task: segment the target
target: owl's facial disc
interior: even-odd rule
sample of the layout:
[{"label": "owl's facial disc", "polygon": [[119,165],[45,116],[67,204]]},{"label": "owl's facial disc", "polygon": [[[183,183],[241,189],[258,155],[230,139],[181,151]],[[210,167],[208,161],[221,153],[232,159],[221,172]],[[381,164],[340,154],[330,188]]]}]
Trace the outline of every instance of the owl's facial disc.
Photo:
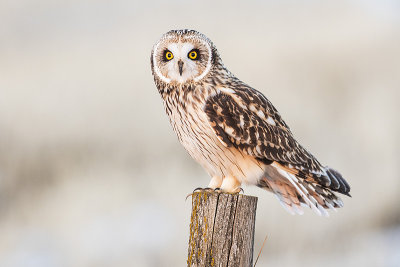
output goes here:
[{"label": "owl's facial disc", "polygon": [[200,40],[184,39],[172,42],[167,40],[154,49],[154,63],[155,71],[160,78],[165,82],[185,83],[191,81],[198,81],[204,77],[209,72],[211,63],[211,50],[208,44]]}]

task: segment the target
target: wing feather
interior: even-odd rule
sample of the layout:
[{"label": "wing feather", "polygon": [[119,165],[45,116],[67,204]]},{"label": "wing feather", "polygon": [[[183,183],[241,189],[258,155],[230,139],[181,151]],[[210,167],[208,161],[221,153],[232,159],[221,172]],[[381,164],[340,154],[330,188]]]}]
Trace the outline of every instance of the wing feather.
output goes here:
[{"label": "wing feather", "polygon": [[207,115],[211,126],[221,142],[227,146],[233,146],[241,151],[258,159],[264,162],[277,162],[295,175],[326,186],[330,186],[331,180],[318,160],[295,140],[292,133],[275,108],[269,100],[256,90],[249,87],[232,90],[221,90],[219,93],[208,98],[204,109]]}]

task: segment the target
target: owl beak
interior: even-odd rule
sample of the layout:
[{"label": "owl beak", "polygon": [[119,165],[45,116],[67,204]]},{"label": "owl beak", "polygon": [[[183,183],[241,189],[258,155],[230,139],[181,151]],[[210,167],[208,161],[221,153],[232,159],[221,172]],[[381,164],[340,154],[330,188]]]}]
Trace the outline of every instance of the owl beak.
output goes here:
[{"label": "owl beak", "polygon": [[179,70],[180,76],[182,76],[183,70],[183,63],[184,65],[183,61],[179,60],[178,63]]}]

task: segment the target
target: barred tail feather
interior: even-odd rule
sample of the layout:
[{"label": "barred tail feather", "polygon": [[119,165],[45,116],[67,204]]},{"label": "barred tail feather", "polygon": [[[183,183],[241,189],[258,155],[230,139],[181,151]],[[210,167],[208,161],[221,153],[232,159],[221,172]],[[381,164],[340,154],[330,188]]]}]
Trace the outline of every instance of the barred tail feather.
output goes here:
[{"label": "barred tail feather", "polygon": [[304,213],[301,207],[303,201],[301,196],[297,192],[293,186],[288,183],[283,179],[280,179],[280,176],[276,169],[272,167],[267,167],[265,171],[265,176],[260,179],[257,186],[272,192],[276,197],[279,201],[283,208],[291,214],[293,215],[297,214],[301,215]]},{"label": "barred tail feather", "polygon": [[306,206],[310,208],[319,215],[324,216],[330,216],[326,209],[331,209],[336,211],[336,208],[343,207],[343,203],[341,199],[334,194],[331,190],[316,183],[309,182],[302,178],[298,177],[294,174],[283,169],[273,164],[266,168],[265,175],[259,182],[258,186],[272,191],[276,196],[283,207],[291,214],[303,214],[302,206]]},{"label": "barred tail feather", "polygon": [[297,214],[301,215],[305,212],[301,209],[301,203],[299,199],[299,197],[297,193],[293,188],[286,184],[277,182],[279,183],[269,183],[272,190],[275,196],[276,196],[280,203],[286,211],[293,215]]},{"label": "barred tail feather", "polygon": [[325,169],[326,172],[331,181],[331,184],[329,188],[333,190],[351,197],[350,193],[349,195],[350,189],[350,187],[346,180],[343,177],[339,172],[327,166]]},{"label": "barred tail feather", "polygon": [[319,215],[325,216],[327,217],[329,216],[328,212],[324,209],[316,199],[315,197],[311,195],[304,185],[301,184],[296,176],[283,170],[278,169],[279,172],[288,179],[288,180],[300,194],[304,200],[305,204],[306,204],[315,212]]}]

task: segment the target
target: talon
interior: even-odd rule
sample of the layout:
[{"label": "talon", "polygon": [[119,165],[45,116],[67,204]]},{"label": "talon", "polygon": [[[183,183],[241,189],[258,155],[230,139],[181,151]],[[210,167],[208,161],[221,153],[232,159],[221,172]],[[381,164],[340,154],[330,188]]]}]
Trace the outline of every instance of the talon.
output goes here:
[{"label": "talon", "polygon": [[198,187],[194,189],[192,193],[191,193],[186,196],[185,201],[186,201],[188,197],[193,195],[195,192],[199,190],[200,191],[204,189],[200,187]]},{"label": "talon", "polygon": [[243,188],[238,188],[233,192],[226,192],[229,194],[234,195],[238,195],[242,192],[244,195],[244,191]]},{"label": "talon", "polygon": [[240,194],[242,191],[243,195],[244,193],[243,187],[242,189],[241,187],[237,189],[239,190],[235,193],[233,194]]},{"label": "talon", "polygon": [[186,201],[188,197],[193,195],[193,193],[191,193],[187,195],[185,199],[185,201]]},{"label": "talon", "polygon": [[204,188],[198,187],[194,189],[192,193],[192,194],[199,190],[200,191],[205,189],[202,189]]},{"label": "talon", "polygon": [[215,192],[219,194],[223,193],[222,189],[218,187],[219,188],[216,188],[212,191]]}]

